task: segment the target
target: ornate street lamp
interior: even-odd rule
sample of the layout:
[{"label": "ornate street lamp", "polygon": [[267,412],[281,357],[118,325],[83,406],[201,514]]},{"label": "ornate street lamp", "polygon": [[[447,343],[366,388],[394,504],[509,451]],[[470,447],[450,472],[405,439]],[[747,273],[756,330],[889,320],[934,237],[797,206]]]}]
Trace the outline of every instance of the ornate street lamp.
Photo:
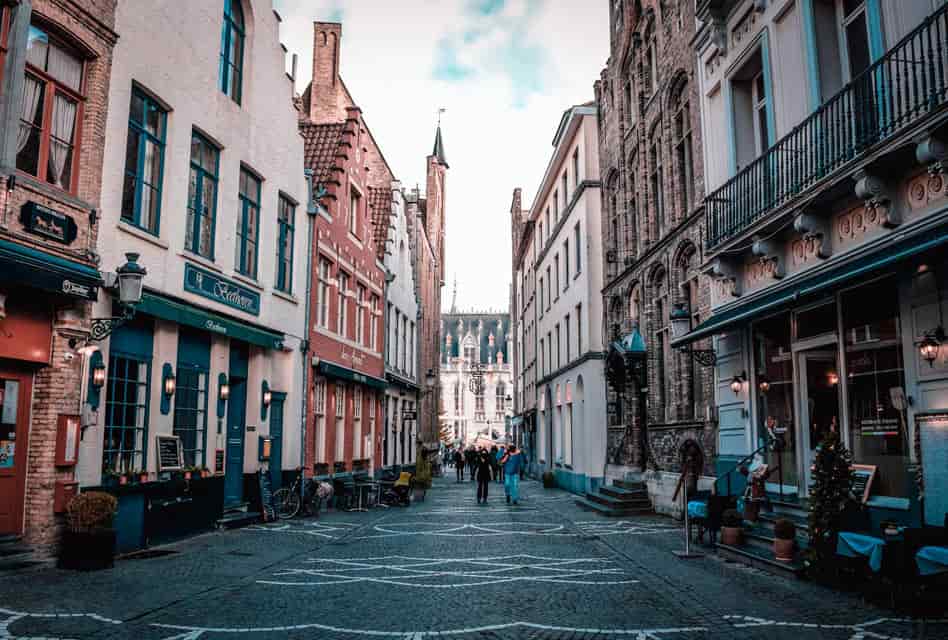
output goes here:
[{"label": "ornate street lamp", "polygon": [[137,263],[139,253],[129,252],[125,254],[127,262],[118,268],[114,274],[110,273],[105,274],[105,287],[118,293],[118,301],[122,312],[120,316],[104,318],[93,318],[90,331],[92,341],[100,341],[108,337],[117,328],[123,325],[134,317],[136,306],[141,302],[144,277],[147,273],[146,269]]},{"label": "ornate street lamp", "polygon": [[[671,334],[673,339],[677,339],[686,335],[691,329],[691,318],[689,313],[683,303],[676,303],[669,315]],[[714,366],[716,363],[716,352],[712,349],[693,349],[690,344],[680,347],[680,351],[689,353],[692,358],[700,364],[704,366]]]}]

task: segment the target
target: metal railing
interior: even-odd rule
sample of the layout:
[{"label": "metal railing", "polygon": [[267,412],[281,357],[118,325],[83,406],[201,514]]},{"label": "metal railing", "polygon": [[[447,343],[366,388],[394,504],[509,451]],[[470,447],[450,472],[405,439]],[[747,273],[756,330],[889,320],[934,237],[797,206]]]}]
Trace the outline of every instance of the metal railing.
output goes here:
[{"label": "metal railing", "polygon": [[[718,476],[714,481],[718,495],[723,495],[729,497],[733,495],[731,479],[733,474],[740,471],[744,466],[750,462],[758,455],[770,450],[776,451],[777,455],[778,491],[780,500],[783,500],[783,490],[782,447],[778,448],[773,448],[777,442],[772,438],[766,435],[764,443],[760,445],[757,449],[745,456],[740,460],[728,471]],[[721,494],[721,490],[718,485],[722,480],[725,481],[725,493]]]},{"label": "metal railing", "polygon": [[707,246],[709,250],[739,235],[774,209],[781,207],[877,145],[886,141],[945,105],[948,94],[948,4],[928,17],[925,21],[785,136],[706,199]]}]

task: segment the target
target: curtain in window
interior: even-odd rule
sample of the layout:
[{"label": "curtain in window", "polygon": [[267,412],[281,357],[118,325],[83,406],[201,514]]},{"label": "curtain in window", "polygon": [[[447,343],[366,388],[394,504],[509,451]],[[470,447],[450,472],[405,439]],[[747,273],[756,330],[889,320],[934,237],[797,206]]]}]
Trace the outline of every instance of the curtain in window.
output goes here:
[{"label": "curtain in window", "polygon": [[50,169],[52,173],[51,179],[58,186],[66,189],[69,185],[63,185],[63,179],[66,173],[68,159],[71,148],[77,107],[76,103],[58,94],[54,98],[52,125],[52,136],[50,142]]},{"label": "curtain in window", "polygon": [[37,80],[29,75],[26,75],[24,85],[21,106],[21,120],[18,133],[17,142],[17,153],[23,150],[28,142],[30,135],[33,129],[32,125],[43,89],[43,85]]},{"label": "curtain in window", "polygon": [[75,91],[79,91],[82,77],[82,61],[54,44],[49,47],[49,51],[47,71],[53,77],[60,83]]}]

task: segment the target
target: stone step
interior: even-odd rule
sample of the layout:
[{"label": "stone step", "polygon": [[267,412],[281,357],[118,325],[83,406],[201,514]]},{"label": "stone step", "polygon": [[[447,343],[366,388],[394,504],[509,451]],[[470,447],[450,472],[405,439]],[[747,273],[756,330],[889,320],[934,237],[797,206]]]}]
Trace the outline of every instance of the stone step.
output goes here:
[{"label": "stone step", "polygon": [[233,529],[246,526],[260,522],[262,518],[262,514],[258,512],[242,511],[225,513],[216,523],[218,529]]},{"label": "stone step", "polygon": [[586,498],[576,498],[575,503],[582,508],[587,510],[596,512],[607,517],[625,517],[639,515],[645,515],[654,513],[651,506],[645,507],[632,507],[626,506],[618,507],[614,507],[592,501]]},{"label": "stone step", "polygon": [[716,548],[717,554],[724,559],[767,571],[776,575],[791,576],[797,577],[802,574],[803,566],[798,554],[793,562],[782,562],[774,559],[772,547],[765,549],[760,547],[746,546],[734,546],[717,543]]},{"label": "stone step", "polygon": [[647,490],[645,483],[639,481],[619,480],[613,480],[612,486],[620,488],[631,490]]},{"label": "stone step", "polygon": [[604,492],[591,493],[587,492],[585,496],[588,500],[614,508],[642,507],[651,508],[651,504],[646,496],[639,496],[627,498],[619,498],[609,495]]},{"label": "stone step", "polygon": [[31,547],[20,542],[9,542],[0,544],[0,558],[32,553],[32,549]]},{"label": "stone step", "polygon": [[623,500],[645,498],[647,501],[648,497],[647,489],[628,489],[616,486],[603,486],[599,488],[599,493]]}]

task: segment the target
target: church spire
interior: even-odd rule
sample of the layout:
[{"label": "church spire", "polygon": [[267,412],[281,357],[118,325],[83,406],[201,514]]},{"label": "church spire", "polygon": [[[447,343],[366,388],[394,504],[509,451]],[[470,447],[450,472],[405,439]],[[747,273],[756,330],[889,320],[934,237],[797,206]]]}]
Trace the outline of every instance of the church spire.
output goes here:
[{"label": "church spire", "polygon": [[457,278],[455,273],[454,279],[452,299],[451,308],[450,314],[456,314],[457,312],[456,304],[457,294]]},{"label": "church spire", "polygon": [[440,108],[438,114],[438,123],[436,132],[436,136],[433,149],[432,154],[445,168],[449,168],[446,158],[444,148],[440,124],[441,115],[445,110],[444,108]]}]

